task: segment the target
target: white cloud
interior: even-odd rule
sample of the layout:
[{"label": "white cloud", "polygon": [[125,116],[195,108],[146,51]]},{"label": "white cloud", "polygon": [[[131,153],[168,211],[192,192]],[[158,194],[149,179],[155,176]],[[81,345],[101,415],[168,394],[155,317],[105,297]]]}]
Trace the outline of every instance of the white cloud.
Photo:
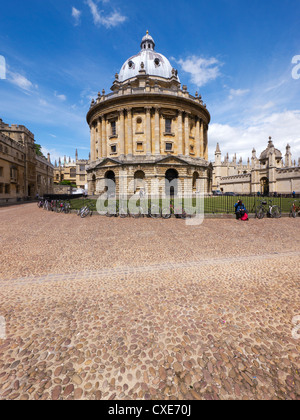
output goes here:
[{"label": "white cloud", "polygon": [[232,126],[228,124],[211,124],[209,131],[210,159],[214,161],[214,154],[217,142],[219,143],[223,157],[228,153],[232,157],[235,153],[245,161],[249,156],[251,159],[251,152],[254,146],[257,152],[257,157],[267,147],[269,135],[271,136],[275,147],[281,151],[284,158],[287,142],[291,147],[291,151],[294,159],[298,160],[300,156],[300,134],[299,130],[300,124],[300,111],[296,110],[267,114],[247,125],[244,122],[237,126]]},{"label": "white cloud", "polygon": [[74,25],[77,26],[80,24],[80,20],[81,14],[82,12],[74,7],[72,7],[72,16],[74,20]]},{"label": "white cloud", "polygon": [[[108,28],[114,27],[122,23],[127,19],[126,17],[122,15],[117,11],[112,12],[110,15],[105,15],[104,16],[103,11],[99,11],[97,4],[92,0],[87,0],[86,2],[89,7],[92,14],[94,23],[97,27],[102,25]],[[107,4],[107,1],[103,2]]]},{"label": "white cloud", "polygon": [[236,97],[240,97],[245,95],[251,91],[248,89],[230,89],[230,93],[229,98],[230,100]]},{"label": "white cloud", "polygon": [[62,94],[58,94],[56,91],[54,94],[56,98],[57,98],[61,101],[66,101],[67,98],[66,95]]},{"label": "white cloud", "polygon": [[198,87],[204,86],[204,85],[220,76],[220,68],[222,65],[219,60],[214,57],[207,59],[200,57],[195,56],[191,56],[184,60],[180,59],[178,62],[182,69],[182,70],[191,75],[191,82]]},{"label": "white cloud", "polygon": [[17,86],[23,90],[27,92],[30,92],[34,87],[37,88],[37,86],[36,85],[32,85],[34,84],[24,76],[18,73],[13,73],[15,72],[8,71],[8,75],[7,80],[13,84]]}]

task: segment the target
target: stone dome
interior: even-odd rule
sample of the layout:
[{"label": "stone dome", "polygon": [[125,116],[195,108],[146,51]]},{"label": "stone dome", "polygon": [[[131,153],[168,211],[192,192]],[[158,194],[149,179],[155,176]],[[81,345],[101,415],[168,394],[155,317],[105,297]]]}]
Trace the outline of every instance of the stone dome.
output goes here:
[{"label": "stone dome", "polygon": [[269,140],[267,149],[266,149],[262,152],[260,156],[260,160],[266,160],[269,156],[271,147],[272,148],[274,148],[275,156],[276,159],[282,159],[282,154],[279,150],[275,148],[271,138],[270,136]]},{"label": "stone dome", "polygon": [[148,32],[143,38],[141,44],[141,51],[137,54],[129,58],[123,65],[119,73],[119,81],[122,82],[135,77],[139,75],[140,70],[144,70],[147,75],[161,78],[170,79],[175,76],[178,82],[180,82],[177,72],[171,65],[168,59],[163,55],[159,53],[155,52],[155,43],[153,39]]}]

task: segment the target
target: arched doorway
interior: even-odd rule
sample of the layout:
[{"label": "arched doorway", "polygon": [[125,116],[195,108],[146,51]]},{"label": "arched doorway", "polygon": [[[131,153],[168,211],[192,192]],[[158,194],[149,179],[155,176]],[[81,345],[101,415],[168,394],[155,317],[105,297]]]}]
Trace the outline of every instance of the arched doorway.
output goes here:
[{"label": "arched doorway", "polygon": [[96,191],[96,175],[94,174],[92,175],[91,188],[91,194],[94,195]]},{"label": "arched doorway", "polygon": [[165,190],[166,196],[177,196],[178,192],[178,178],[179,176],[177,170],[173,169],[170,169],[166,171],[165,176]]},{"label": "arched doorway", "polygon": [[112,171],[107,171],[105,175],[105,191],[108,192],[108,196],[115,196],[116,192],[116,188],[115,173]]},{"label": "arched doorway", "polygon": [[261,194],[264,195],[269,195],[269,179],[266,177],[265,177],[261,179]]},{"label": "arched doorway", "polygon": [[193,192],[196,192],[197,190],[197,181],[199,178],[199,174],[196,170],[193,174]]},{"label": "arched doorway", "polygon": [[142,190],[145,192],[146,192],[145,174],[143,171],[139,170],[140,171],[136,171],[134,175],[134,193],[138,192]]}]

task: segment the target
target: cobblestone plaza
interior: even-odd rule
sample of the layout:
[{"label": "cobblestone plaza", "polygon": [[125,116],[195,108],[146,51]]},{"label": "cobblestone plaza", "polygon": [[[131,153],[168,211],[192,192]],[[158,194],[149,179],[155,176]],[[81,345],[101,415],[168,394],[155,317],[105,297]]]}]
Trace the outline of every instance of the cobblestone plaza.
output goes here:
[{"label": "cobblestone plaza", "polygon": [[300,315],[299,298],[299,219],[279,219],[250,220],[246,225],[236,220],[206,219],[200,226],[187,226],[184,220],[141,219],[96,217],[81,219],[74,215],[55,214],[38,209],[35,203],[1,209],[0,300],[0,315],[3,325],[0,341],[0,398],[12,400],[39,400],[76,399],[131,400],[286,399],[295,400],[300,398],[299,354],[300,340],[297,324]]}]

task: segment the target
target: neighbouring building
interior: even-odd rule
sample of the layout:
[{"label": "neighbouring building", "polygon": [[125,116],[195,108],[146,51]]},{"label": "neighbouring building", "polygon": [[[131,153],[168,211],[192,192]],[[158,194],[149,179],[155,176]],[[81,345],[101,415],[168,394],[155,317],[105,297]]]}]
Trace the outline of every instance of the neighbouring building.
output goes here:
[{"label": "neighbouring building", "polygon": [[50,161],[50,153],[47,158],[37,155],[36,150],[34,136],[24,125],[11,125],[5,124],[0,118],[0,201],[8,201],[23,199],[27,197],[34,198],[38,194],[41,196],[46,193],[53,193],[53,187],[54,168]]},{"label": "neighbouring building", "polygon": [[72,161],[70,157],[67,161],[66,155],[64,158],[64,162],[62,163],[60,158],[58,164],[55,160],[54,173],[54,178],[55,188],[57,191],[57,185],[64,181],[69,181],[72,185],[76,185],[77,188],[83,189],[87,189],[87,167],[89,163],[89,159],[78,159],[78,151],[76,150],[75,156],[75,160]]},{"label": "neighbouring building", "polygon": [[[157,192],[164,195],[177,195],[181,186],[188,195],[196,191],[198,185],[202,185],[202,192],[211,192],[212,166],[208,160],[208,128],[211,116],[197,91],[194,97],[189,93],[186,86],[182,86],[177,72],[166,57],[155,50],[155,42],[148,32],[141,42],[140,51],[128,59],[122,66],[114,81],[109,95],[103,90],[92,103],[87,115],[87,122],[90,128],[91,150],[91,161],[87,170],[88,178],[89,194],[100,194],[107,190],[109,184],[108,180],[114,180],[115,193],[133,194],[143,188],[147,194]],[[125,187],[119,184],[125,173],[128,182]],[[166,181],[173,181],[171,189]]]},{"label": "neighbouring building", "polygon": [[235,154],[233,160],[229,161],[228,153],[222,162],[222,154],[218,143],[215,153],[215,161],[213,165],[213,190],[220,190],[224,192],[232,192],[240,194],[255,194],[259,193],[264,194],[290,194],[294,191],[300,195],[300,157],[297,162],[292,160],[291,148],[287,144],[286,151],[284,158],[281,151],[275,148],[271,137],[270,136],[267,148],[257,157],[255,148],[253,150],[251,160],[249,157],[246,165],[243,162],[241,157],[238,162]]}]

